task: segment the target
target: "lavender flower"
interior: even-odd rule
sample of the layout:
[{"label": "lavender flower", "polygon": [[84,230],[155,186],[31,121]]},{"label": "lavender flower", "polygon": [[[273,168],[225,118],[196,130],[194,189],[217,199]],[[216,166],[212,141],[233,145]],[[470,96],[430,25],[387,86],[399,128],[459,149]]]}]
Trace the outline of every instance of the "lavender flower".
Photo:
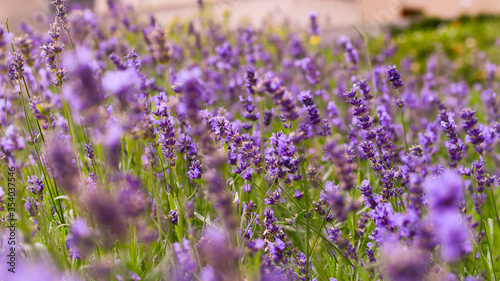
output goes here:
[{"label": "lavender flower", "polygon": [[14,54],[9,54],[10,58],[10,62],[8,74],[10,80],[14,82],[18,81],[22,79],[24,75],[24,61],[21,54],[22,53],[14,52]]},{"label": "lavender flower", "polygon": [[85,150],[90,160],[93,160],[95,158],[94,151],[92,144],[92,142],[87,143],[89,144],[85,144]]},{"label": "lavender flower", "polygon": [[196,269],[196,261],[190,253],[191,249],[188,240],[184,238],[181,243],[173,243],[173,250],[176,264],[171,275],[174,280],[188,280],[192,276]]},{"label": "lavender flower", "polygon": [[45,187],[44,181],[44,177],[42,176],[41,180],[40,178],[39,180],[37,176],[28,176],[28,180],[27,181],[28,185],[27,187],[34,195],[39,196],[40,196],[43,201],[43,191]]},{"label": "lavender flower", "polygon": [[311,35],[318,36],[320,35],[320,30],[318,26],[317,19],[317,12],[311,12],[309,15],[310,21],[310,25],[309,30],[308,30]]},{"label": "lavender flower", "polygon": [[39,205],[36,199],[29,197],[26,200],[25,207],[25,211],[28,212],[29,216],[33,217],[37,216],[38,212],[38,209]]},{"label": "lavender flower", "polygon": [[435,179],[429,179],[424,183],[427,193],[429,204],[431,211],[431,217],[434,225],[437,238],[441,246],[441,254],[443,259],[447,261],[455,261],[460,257],[471,252],[472,248],[468,239],[468,227],[464,224],[464,220],[458,211],[458,205],[462,203],[464,199],[463,190],[463,184],[461,178],[456,174],[452,172],[447,172],[440,177]]},{"label": "lavender flower", "polygon": [[358,188],[361,192],[363,194],[363,198],[366,206],[368,206],[372,209],[376,208],[380,200],[378,197],[378,194],[373,194],[373,193],[372,189],[367,180],[364,180],[361,185],[362,186],[358,186]]},{"label": "lavender flower", "polygon": [[391,82],[392,86],[392,88],[397,89],[403,86],[404,84],[405,83],[401,81],[401,77],[398,71],[397,70],[395,65],[393,66],[388,66],[387,69],[387,79]]},{"label": "lavender flower", "polygon": [[69,144],[63,141],[57,137],[53,136],[48,144],[48,148],[47,152],[49,160],[55,176],[55,179],[59,186],[67,192],[71,194],[77,192],[78,184],[79,173],[75,162],[75,158],[73,152],[69,146]]},{"label": "lavender flower", "polygon": [[319,111],[316,107],[316,105],[312,99],[312,97],[309,91],[304,91],[300,94],[299,98],[303,104],[306,111],[307,111],[308,117],[309,120],[312,124],[317,125],[321,122],[319,115]]},{"label": "lavender flower", "polygon": [[344,51],[344,55],[347,61],[351,63],[353,66],[353,70],[356,70],[359,59],[357,50],[354,48],[352,44],[350,39],[344,36],[343,36],[339,38],[338,43],[343,49]]},{"label": "lavender flower", "polygon": [[101,236],[104,240],[105,247],[113,244],[115,239],[122,240],[126,238],[127,228],[124,216],[121,212],[122,209],[118,205],[115,198],[107,194],[98,192],[92,192],[87,201],[88,207],[93,218],[101,229],[107,235]]},{"label": "lavender flower", "polygon": [[343,149],[339,147],[336,140],[328,142],[325,146],[325,153],[329,159],[334,165],[341,180],[341,185],[342,189],[346,190],[350,190],[354,185],[354,179],[352,173],[352,167],[345,158],[343,153]]},{"label": "lavender flower", "polygon": [[[78,49],[78,63],[72,55],[68,55],[64,56],[63,61],[68,70],[67,76],[72,77],[71,81],[64,84],[63,89],[62,88],[65,98],[73,108],[84,111],[98,107],[105,97],[99,80],[95,75],[94,68],[91,63],[92,59],[92,55],[90,50],[86,48]],[[121,86],[115,85],[116,88]]]},{"label": "lavender flower", "polygon": [[89,228],[86,222],[82,218],[78,218],[72,223],[71,228],[71,237],[67,240],[77,249],[73,250],[78,252],[78,256],[86,257],[91,251],[94,244],[94,235],[93,231]]},{"label": "lavender flower", "polygon": [[115,96],[126,109],[128,103],[132,103],[134,100],[134,95],[138,93],[141,85],[141,79],[135,71],[131,70],[124,71],[115,71],[107,72],[103,77],[103,89],[109,92]]},{"label": "lavender flower", "polygon": [[399,244],[395,244],[394,242],[384,244],[382,260],[384,272],[389,280],[412,281],[423,280],[424,277],[428,270],[426,265],[427,263],[428,254],[427,254],[419,249],[414,247],[408,249]]},{"label": "lavender flower", "polygon": [[457,164],[457,162],[461,160],[463,156],[462,153],[464,149],[464,143],[459,139],[458,134],[455,123],[453,119],[453,115],[445,111],[441,111],[440,116],[441,122],[441,126],[447,135],[449,140],[446,144],[449,153],[450,161],[451,159],[450,166],[454,168]]},{"label": "lavender flower", "polygon": [[254,68],[248,68],[246,72],[246,81],[247,79],[246,85],[247,93],[254,95],[255,93],[255,88],[257,84],[257,80]]},{"label": "lavender flower", "polygon": [[50,3],[55,6],[56,10],[54,17],[59,20],[66,32],[70,32],[67,25],[68,19],[67,9],[68,11],[68,5],[66,0],[55,0],[51,2]]}]

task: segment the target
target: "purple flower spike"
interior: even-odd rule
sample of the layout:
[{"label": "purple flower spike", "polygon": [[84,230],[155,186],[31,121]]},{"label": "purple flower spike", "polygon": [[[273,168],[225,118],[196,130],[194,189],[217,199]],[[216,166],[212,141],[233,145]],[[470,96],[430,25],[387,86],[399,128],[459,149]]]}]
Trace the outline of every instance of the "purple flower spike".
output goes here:
[{"label": "purple flower spike", "polygon": [[397,89],[403,86],[404,84],[405,83],[401,81],[401,76],[399,72],[397,70],[395,65],[393,66],[388,66],[387,69],[387,79],[391,82],[392,86],[392,88]]}]

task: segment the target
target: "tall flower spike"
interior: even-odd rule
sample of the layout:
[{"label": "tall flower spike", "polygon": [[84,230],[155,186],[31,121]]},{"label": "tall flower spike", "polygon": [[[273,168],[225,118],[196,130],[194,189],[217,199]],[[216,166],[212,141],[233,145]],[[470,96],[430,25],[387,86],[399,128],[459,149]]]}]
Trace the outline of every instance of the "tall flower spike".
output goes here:
[{"label": "tall flower spike", "polygon": [[257,80],[255,70],[254,68],[248,68],[246,72],[246,81],[247,79],[246,85],[247,93],[252,94],[252,95],[255,94],[255,87],[257,84]]},{"label": "tall flower spike", "polygon": [[404,82],[402,82],[400,73],[397,70],[395,65],[391,66],[388,66],[387,69],[387,79],[391,82],[392,86],[392,88],[397,89],[403,86],[404,84]]},{"label": "tall flower spike", "polygon": [[94,154],[94,150],[93,147],[92,142],[87,143],[89,144],[85,144],[85,150],[89,159],[93,160],[95,156]]},{"label": "tall flower spike", "polygon": [[359,59],[358,53],[356,49],[353,46],[350,39],[347,37],[343,36],[338,40],[338,44],[342,47],[344,51],[344,55],[347,61],[351,63],[353,65],[351,69],[356,70]]},{"label": "tall flower spike", "polygon": [[311,12],[309,16],[310,18],[310,24],[309,33],[312,35],[316,36],[320,35],[320,30],[318,26],[317,19],[317,12]]},{"label": "tall flower spike", "polygon": [[318,125],[321,121],[319,114],[319,110],[317,109],[316,105],[313,100],[313,98],[309,91],[304,91],[300,93],[299,98],[303,104],[306,111],[308,115],[308,118],[311,123],[315,125]]},{"label": "tall flower spike", "polygon": [[17,52],[14,52],[14,54],[10,54],[10,61],[8,75],[10,80],[14,82],[18,81],[23,78],[24,72],[24,62],[21,53]]},{"label": "tall flower spike", "polygon": [[51,2],[50,3],[55,6],[56,10],[54,17],[59,20],[65,31],[67,32],[69,31],[68,26],[68,16],[67,11],[68,13],[68,4],[66,0],[55,0]]},{"label": "tall flower spike", "polygon": [[55,136],[51,138],[50,144],[47,149],[48,154],[50,163],[54,173],[56,182],[60,185],[58,186],[62,188],[68,193],[77,193],[78,181],[79,175],[77,167],[75,163],[75,158],[73,152],[68,144],[59,138]]}]

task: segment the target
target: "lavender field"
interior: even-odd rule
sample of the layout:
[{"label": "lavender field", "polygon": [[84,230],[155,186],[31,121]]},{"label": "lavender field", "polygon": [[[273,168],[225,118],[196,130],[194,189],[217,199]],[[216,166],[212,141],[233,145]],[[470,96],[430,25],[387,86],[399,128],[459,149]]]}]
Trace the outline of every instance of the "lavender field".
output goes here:
[{"label": "lavender field", "polygon": [[45,26],[22,25],[17,33],[7,22],[0,24],[0,154],[2,169],[0,181],[0,280],[36,281],[55,280],[199,280],[203,281],[354,280],[500,280],[500,193],[500,129],[499,66],[499,18],[466,19],[368,36],[360,25],[348,37],[321,32],[316,13],[311,13],[307,31],[270,23],[260,28],[243,25],[233,30],[203,9],[190,20],[160,24],[157,19],[142,20],[129,8],[109,2],[109,14],[100,17],[89,10],[69,9],[65,0],[52,1],[56,13]]}]

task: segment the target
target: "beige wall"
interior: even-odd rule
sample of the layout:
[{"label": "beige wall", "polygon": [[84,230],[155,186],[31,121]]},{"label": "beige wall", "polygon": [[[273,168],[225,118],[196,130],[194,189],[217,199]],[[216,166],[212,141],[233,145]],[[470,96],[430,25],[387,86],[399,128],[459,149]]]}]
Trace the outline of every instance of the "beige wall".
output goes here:
[{"label": "beige wall", "polygon": [[[480,13],[500,13],[500,0],[204,0],[213,8],[217,15],[221,16],[224,10],[229,9],[232,14],[231,23],[232,25],[244,18],[249,19],[251,23],[258,25],[264,17],[269,16],[276,20],[281,20],[287,17],[304,27],[308,25],[308,14],[312,11],[318,11],[320,24],[325,29],[348,28],[352,25],[360,25],[363,20],[363,13],[368,26],[375,31],[381,26],[391,23],[402,23],[401,11],[404,7],[422,10],[425,15],[450,18],[466,14],[472,15]],[[196,0],[126,0],[140,10],[146,13],[154,12],[160,18],[169,19],[175,17],[187,17],[197,10]],[[105,0],[98,0],[97,7],[100,11],[105,10]]]},{"label": "beige wall", "polygon": [[[352,25],[361,25],[363,18],[363,10],[368,27],[375,30],[379,27],[389,23],[399,23],[403,21],[400,16],[400,12],[403,7],[410,7],[420,9],[428,15],[450,18],[464,14],[476,14],[482,12],[491,12],[500,13],[500,0],[205,0],[206,5],[212,7],[217,17],[221,17],[224,11],[231,10],[230,26],[233,26],[242,19],[246,19],[251,23],[258,26],[266,16],[278,21],[288,18],[302,28],[306,28],[308,24],[308,14],[312,11],[317,11],[319,15],[320,26],[325,30],[331,29],[348,28]],[[53,14],[49,5],[50,0],[0,0],[2,7],[0,11],[0,22],[4,23],[7,16],[12,27],[17,26],[22,20],[36,26],[40,24],[36,16]],[[160,21],[168,21],[175,17],[187,18],[193,15],[198,9],[196,0],[124,0],[132,5],[144,15],[154,13]],[[95,7],[97,12],[104,12],[106,8],[106,0],[95,0]]]},{"label": "beige wall", "polygon": [[48,4],[51,1],[45,0],[0,0],[0,25],[3,25],[8,17],[9,25],[12,29],[16,29],[18,25],[22,22],[26,22],[33,26],[39,25],[39,18],[44,15],[48,15],[52,14],[52,13]]}]

